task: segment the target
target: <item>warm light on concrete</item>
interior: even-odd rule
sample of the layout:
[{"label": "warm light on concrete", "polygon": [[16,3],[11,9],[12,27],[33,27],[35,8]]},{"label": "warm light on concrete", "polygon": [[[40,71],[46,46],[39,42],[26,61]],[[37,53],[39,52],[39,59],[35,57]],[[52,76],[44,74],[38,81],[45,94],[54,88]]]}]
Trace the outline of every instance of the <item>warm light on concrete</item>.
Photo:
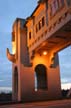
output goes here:
[{"label": "warm light on concrete", "polygon": [[12,42],[12,54],[15,54],[16,52],[16,46],[15,42]]}]

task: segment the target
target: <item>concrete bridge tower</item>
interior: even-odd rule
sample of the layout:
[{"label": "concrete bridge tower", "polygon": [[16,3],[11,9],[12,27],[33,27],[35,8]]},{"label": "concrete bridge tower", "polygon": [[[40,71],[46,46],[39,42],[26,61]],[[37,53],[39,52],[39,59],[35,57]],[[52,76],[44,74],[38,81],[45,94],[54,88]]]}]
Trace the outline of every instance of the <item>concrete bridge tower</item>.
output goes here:
[{"label": "concrete bridge tower", "polygon": [[70,36],[71,30],[71,7],[70,3],[71,3],[69,0],[39,0],[37,7],[31,15],[31,16],[26,19],[26,20],[18,18],[15,21],[13,25],[12,40],[12,48],[13,54],[10,54],[9,49],[7,49],[7,56],[10,61],[12,61],[12,81],[13,81],[12,86],[13,94],[12,92],[13,100],[16,101],[36,101],[40,100],[57,99],[61,98],[61,92],[60,73],[59,64],[58,53],[59,51],[68,46],[71,45],[71,34]]}]

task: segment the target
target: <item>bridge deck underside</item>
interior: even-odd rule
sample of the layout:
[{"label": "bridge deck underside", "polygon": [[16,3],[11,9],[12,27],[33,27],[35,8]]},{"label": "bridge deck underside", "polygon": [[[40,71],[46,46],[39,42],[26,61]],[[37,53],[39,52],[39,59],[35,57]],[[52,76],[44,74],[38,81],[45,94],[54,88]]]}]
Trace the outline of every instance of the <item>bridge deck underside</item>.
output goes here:
[{"label": "bridge deck underside", "polygon": [[[57,32],[54,33],[53,35],[48,38],[46,41],[45,41],[36,49],[37,52],[39,52],[39,53],[45,50],[48,51],[54,50],[56,54],[59,51],[70,45],[71,45],[71,21],[68,22],[67,24],[62,27],[62,28],[60,28]],[[40,52],[39,52],[40,51]]]}]

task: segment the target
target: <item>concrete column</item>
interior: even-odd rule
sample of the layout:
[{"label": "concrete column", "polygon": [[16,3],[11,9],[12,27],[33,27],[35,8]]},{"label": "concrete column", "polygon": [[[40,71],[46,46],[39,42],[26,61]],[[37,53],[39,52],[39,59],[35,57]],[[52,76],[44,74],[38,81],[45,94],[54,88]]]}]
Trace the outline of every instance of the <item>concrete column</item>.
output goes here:
[{"label": "concrete column", "polygon": [[52,65],[50,62],[50,66],[48,68],[48,89],[50,98],[54,98],[52,99],[58,98],[56,99],[61,98],[61,87],[60,76],[59,63],[58,54],[55,54],[53,60],[54,58]]}]

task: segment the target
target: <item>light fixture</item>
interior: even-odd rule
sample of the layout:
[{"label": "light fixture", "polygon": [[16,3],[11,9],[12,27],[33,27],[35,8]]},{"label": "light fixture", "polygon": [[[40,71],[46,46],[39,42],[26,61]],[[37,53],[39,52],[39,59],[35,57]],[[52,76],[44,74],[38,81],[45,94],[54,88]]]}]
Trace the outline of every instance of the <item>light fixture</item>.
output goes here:
[{"label": "light fixture", "polygon": [[43,55],[47,55],[47,51],[45,51],[44,50]]}]

